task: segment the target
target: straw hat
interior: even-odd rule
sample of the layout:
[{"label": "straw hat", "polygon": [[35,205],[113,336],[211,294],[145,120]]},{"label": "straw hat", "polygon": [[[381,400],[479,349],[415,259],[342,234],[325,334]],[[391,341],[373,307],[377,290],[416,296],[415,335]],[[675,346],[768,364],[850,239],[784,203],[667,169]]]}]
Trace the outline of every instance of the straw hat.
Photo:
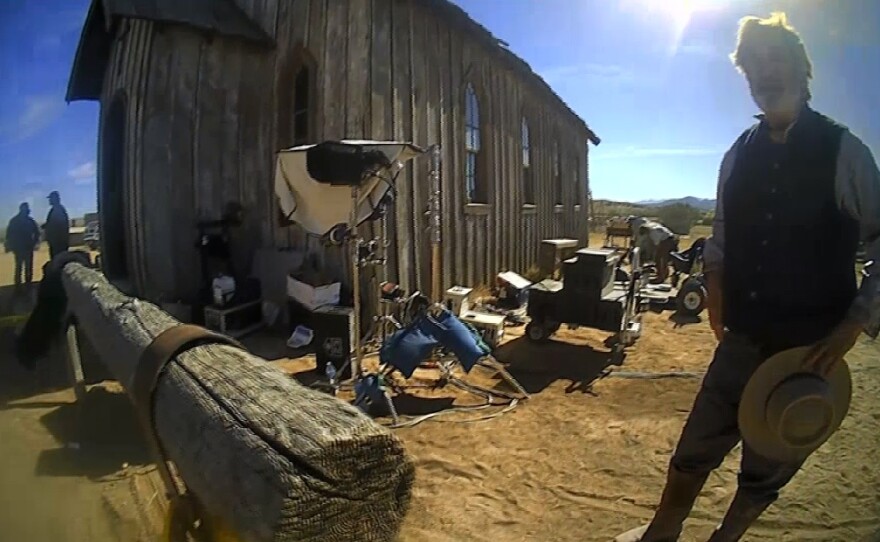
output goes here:
[{"label": "straw hat", "polygon": [[741,399],[738,414],[739,427],[744,441],[755,451],[766,458],[789,462],[801,461],[823,444],[839,427],[848,410],[851,398],[851,376],[845,360],[841,360],[826,378],[804,370],[802,365],[811,347],[806,346],[786,350],[767,359],[754,373],[745,387]]}]

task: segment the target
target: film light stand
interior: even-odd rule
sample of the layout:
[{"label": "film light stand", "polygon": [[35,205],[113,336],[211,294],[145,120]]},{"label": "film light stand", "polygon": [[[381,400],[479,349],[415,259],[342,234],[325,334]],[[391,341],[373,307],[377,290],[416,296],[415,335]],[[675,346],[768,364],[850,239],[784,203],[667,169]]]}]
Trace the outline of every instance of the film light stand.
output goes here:
[{"label": "film light stand", "polygon": [[[352,322],[356,339],[353,343],[353,354],[351,358],[352,379],[355,383],[362,377],[365,340],[361,340],[361,312],[363,304],[361,298],[361,271],[364,267],[372,265],[377,266],[384,270],[386,259],[385,255],[388,244],[386,229],[386,208],[389,203],[387,196],[382,198],[373,212],[380,212],[380,231],[378,239],[365,240],[359,232],[358,213],[361,195],[360,185],[352,185],[351,190],[351,196],[352,202],[349,220],[344,232],[331,232],[330,237],[332,243],[343,243],[347,244],[352,281],[353,309]],[[363,181],[379,174],[374,168],[363,173]],[[398,170],[401,166],[399,162],[395,164]]]}]

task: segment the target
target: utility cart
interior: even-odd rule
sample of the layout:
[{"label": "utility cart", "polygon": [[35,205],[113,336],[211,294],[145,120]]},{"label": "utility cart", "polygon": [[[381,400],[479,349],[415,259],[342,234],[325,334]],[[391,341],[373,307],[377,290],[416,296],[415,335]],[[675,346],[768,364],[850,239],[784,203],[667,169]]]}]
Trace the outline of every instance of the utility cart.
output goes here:
[{"label": "utility cart", "polygon": [[615,250],[583,248],[577,251],[574,256],[563,263],[563,281],[545,280],[530,287],[528,313],[530,320],[526,328],[526,335],[532,342],[544,342],[564,324],[573,328],[584,326],[618,334],[615,350],[619,355],[624,348],[633,344],[641,332],[642,293],[646,286],[639,260],[639,251],[636,247],[630,252],[631,269],[628,273],[621,269],[622,255]]},{"label": "utility cart", "polygon": [[[677,288],[676,298],[676,308],[679,313],[688,316],[694,317],[700,314],[705,308],[707,295],[707,286],[704,274],[703,251],[706,240],[705,238],[697,238],[689,249],[681,252],[672,252],[671,257],[673,271],[671,288]],[[683,274],[688,276],[682,281]]]}]

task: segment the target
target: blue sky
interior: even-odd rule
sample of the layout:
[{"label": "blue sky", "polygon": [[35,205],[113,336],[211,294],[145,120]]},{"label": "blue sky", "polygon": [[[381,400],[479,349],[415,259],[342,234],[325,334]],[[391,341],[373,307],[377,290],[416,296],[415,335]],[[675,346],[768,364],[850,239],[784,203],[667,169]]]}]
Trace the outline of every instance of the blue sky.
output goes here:
[{"label": "blue sky", "polygon": [[[848,126],[878,154],[880,146],[880,1],[864,0],[457,0],[458,4],[523,57],[602,138],[602,145],[591,150],[591,187],[595,197],[634,201],[685,196],[713,197],[718,164],[725,149],[750,122],[755,110],[742,77],[735,71],[727,57],[734,44],[737,19],[748,14],[765,16],[773,9],[783,9],[802,34],[814,63],[813,106]],[[46,213],[46,193],[58,189],[73,217],[96,209],[95,179],[97,104],[85,102],[64,103],[65,88],[88,0],[4,0],[0,9],[0,207],[0,221],[12,215],[20,201],[31,201],[37,219]]]}]

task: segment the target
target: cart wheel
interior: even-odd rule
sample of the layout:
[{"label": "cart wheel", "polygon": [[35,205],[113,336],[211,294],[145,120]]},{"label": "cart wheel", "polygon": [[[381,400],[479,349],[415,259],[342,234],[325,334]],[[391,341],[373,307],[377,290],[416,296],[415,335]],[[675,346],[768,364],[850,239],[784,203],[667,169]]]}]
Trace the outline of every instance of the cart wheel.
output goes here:
[{"label": "cart wheel", "polygon": [[696,316],[702,312],[705,307],[707,294],[706,290],[702,283],[696,279],[689,278],[683,284],[677,296],[677,309],[679,313],[688,316]]},{"label": "cart wheel", "polygon": [[543,323],[531,321],[526,327],[526,336],[533,342],[540,343],[548,340],[551,334],[550,329],[546,327]]}]

